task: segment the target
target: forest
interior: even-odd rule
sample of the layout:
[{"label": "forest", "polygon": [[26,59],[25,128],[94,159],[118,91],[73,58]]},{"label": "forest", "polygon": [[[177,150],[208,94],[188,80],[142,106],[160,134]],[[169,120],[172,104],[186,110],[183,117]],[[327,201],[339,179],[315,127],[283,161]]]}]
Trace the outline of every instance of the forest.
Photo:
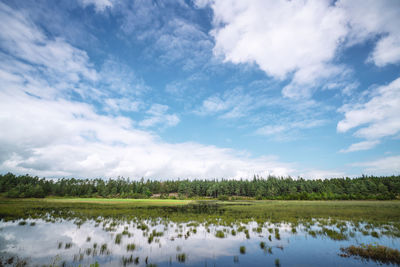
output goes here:
[{"label": "forest", "polygon": [[257,176],[249,180],[218,179],[210,180],[200,179],[188,180],[152,180],[143,178],[136,180],[120,177],[116,179],[80,179],[72,178],[52,179],[40,178],[36,176],[24,175],[17,175],[10,173],[0,174],[0,194],[5,197],[12,198],[41,198],[49,196],[66,197],[92,197],[115,198],[148,198],[152,197],[163,198],[212,198],[222,200],[248,199],[246,198],[280,200],[362,200],[366,199],[387,200],[400,198],[400,176],[387,176],[383,177],[363,176],[356,178],[340,178],[308,180],[302,178],[280,177],[269,176],[265,178]]}]

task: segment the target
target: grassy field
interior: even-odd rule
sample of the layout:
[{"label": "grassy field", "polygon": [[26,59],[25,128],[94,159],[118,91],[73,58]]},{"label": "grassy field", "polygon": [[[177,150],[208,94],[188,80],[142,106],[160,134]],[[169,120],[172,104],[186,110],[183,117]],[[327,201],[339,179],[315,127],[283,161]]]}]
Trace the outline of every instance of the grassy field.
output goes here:
[{"label": "grassy field", "polygon": [[116,216],[137,215],[175,217],[181,219],[187,217],[200,217],[205,214],[209,217],[220,218],[256,219],[283,220],[291,221],[295,219],[330,218],[372,221],[383,221],[400,222],[400,201],[265,201],[238,201],[192,200],[150,199],[112,199],[90,198],[55,198],[33,199],[16,199],[0,198],[0,219],[37,216],[57,210],[64,214],[71,213],[89,217],[104,216]]},{"label": "grassy field", "polygon": [[189,200],[167,199],[115,199],[109,198],[111,199],[101,198],[55,198],[51,198],[37,199],[29,198],[31,199],[23,199],[20,201],[41,201],[51,203],[84,203],[107,204],[126,204],[144,206],[161,206],[180,205],[184,205],[189,204],[193,202],[193,200]]}]

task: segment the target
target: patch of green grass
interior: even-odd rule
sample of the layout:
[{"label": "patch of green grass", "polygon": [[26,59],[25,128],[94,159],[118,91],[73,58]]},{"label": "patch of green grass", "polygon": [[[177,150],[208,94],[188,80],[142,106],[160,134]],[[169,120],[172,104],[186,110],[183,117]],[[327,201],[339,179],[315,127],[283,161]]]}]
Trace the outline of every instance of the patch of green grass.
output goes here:
[{"label": "patch of green grass", "polygon": [[240,246],[239,250],[241,254],[245,254],[246,252],[246,247],[244,246]]},{"label": "patch of green grass", "polygon": [[218,230],[215,235],[217,238],[225,238],[225,235],[223,231],[219,230]]},{"label": "patch of green grass", "polygon": [[323,228],[322,227],[321,233],[327,236],[333,240],[346,240],[348,239],[346,235],[342,233],[331,229]]},{"label": "patch of green grass", "polygon": [[400,250],[394,249],[380,245],[369,244],[369,245],[354,246],[354,245],[345,248],[341,248],[341,251],[344,253],[340,255],[345,257],[352,256],[357,256],[363,259],[372,260],[379,263],[389,264],[395,264],[400,265]]}]

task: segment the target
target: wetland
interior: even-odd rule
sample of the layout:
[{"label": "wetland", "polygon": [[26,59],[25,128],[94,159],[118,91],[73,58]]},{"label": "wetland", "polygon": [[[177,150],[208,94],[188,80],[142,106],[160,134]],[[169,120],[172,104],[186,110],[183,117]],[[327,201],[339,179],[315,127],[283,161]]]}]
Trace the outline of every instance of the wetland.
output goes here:
[{"label": "wetland", "polygon": [[[61,198],[29,199],[10,199],[2,198],[0,202],[0,257],[2,266],[295,266],[356,266],[397,265],[396,256],[400,247],[400,202],[396,201],[216,201],[174,200],[138,200]],[[374,248],[381,253],[386,253],[386,260],[377,256],[369,257],[365,251],[371,254]]]}]

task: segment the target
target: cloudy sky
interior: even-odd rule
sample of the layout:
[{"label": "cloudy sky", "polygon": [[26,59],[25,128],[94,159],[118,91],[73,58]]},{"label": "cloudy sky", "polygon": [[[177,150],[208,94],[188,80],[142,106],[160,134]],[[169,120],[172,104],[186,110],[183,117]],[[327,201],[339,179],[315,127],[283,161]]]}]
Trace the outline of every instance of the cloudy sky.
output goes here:
[{"label": "cloudy sky", "polygon": [[400,174],[400,1],[396,0],[280,0],[222,1],[195,0],[156,1],[88,0],[48,1],[6,1],[0,0],[0,171],[51,177],[142,177],[162,179],[169,178],[247,178],[257,174],[312,178],[354,176],[363,174],[386,175]]}]

